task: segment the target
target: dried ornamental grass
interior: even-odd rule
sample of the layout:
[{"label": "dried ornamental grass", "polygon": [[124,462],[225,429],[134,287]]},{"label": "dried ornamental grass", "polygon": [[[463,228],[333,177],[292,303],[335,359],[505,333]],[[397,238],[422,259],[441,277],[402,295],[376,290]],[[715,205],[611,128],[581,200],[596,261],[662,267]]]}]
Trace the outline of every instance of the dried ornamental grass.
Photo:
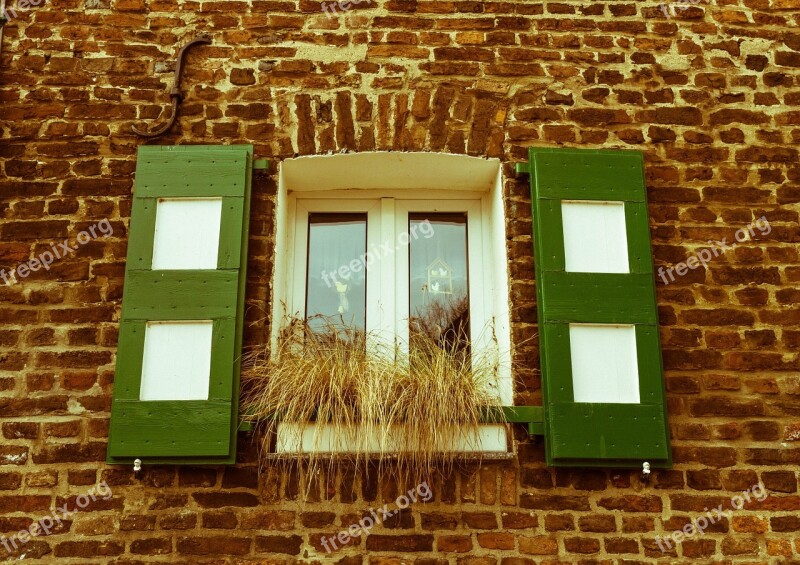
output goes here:
[{"label": "dried ornamental grass", "polygon": [[[300,455],[308,458],[308,467],[313,470],[323,461],[357,463],[378,457],[379,468],[409,478],[429,477],[436,471],[449,472],[454,464],[467,457],[474,459],[475,453],[468,454],[461,448],[475,439],[480,418],[500,406],[496,391],[497,364],[488,360],[475,362],[461,341],[450,343],[423,333],[413,334],[410,346],[390,351],[376,346],[364,333],[332,325],[324,332],[312,331],[305,320],[290,320],[273,353],[256,350],[245,359],[243,375],[243,412],[265,428],[263,451],[270,458],[293,459]],[[328,425],[314,427],[313,449],[308,452],[291,451],[275,454],[271,444],[279,423],[306,424],[311,422]],[[329,453],[330,434],[347,449]],[[327,427],[327,441],[322,437]]]}]

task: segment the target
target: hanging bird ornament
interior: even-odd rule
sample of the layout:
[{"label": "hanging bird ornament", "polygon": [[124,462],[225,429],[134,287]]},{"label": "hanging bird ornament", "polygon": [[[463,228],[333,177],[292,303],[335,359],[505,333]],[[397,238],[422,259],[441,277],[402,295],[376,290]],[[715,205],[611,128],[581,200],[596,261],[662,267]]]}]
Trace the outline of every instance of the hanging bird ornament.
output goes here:
[{"label": "hanging bird ornament", "polygon": [[339,295],[339,305],[338,310],[339,314],[343,314],[349,310],[349,301],[346,295],[347,290],[349,285],[336,281],[336,289]]}]

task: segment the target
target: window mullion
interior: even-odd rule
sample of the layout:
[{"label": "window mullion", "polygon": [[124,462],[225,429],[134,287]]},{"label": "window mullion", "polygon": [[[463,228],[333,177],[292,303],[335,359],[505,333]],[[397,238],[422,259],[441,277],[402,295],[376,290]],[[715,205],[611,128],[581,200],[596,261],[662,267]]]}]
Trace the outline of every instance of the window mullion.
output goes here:
[{"label": "window mullion", "polygon": [[378,300],[369,304],[368,320],[371,313],[374,322],[370,323],[371,329],[377,341],[377,349],[393,350],[395,335],[396,290],[395,277],[395,244],[396,239],[395,198],[380,198],[380,205],[376,219],[379,223],[378,240],[368,246],[369,251],[372,256],[368,267],[377,271],[378,275],[371,280],[378,280],[379,287],[374,295]]},{"label": "window mullion", "polygon": [[[409,293],[409,246],[401,246],[395,250],[392,266],[391,278],[395,300],[392,323],[395,334],[395,343],[399,346],[406,348],[408,343]],[[400,234],[408,230],[408,215],[409,209],[407,200],[401,200],[395,204],[391,236],[393,246],[397,246]]]}]

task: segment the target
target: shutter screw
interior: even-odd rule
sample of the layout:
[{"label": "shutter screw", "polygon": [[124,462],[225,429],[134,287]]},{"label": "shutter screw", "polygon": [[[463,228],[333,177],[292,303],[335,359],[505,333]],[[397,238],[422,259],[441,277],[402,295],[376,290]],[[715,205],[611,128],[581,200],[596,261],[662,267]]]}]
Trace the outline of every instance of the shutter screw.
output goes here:
[{"label": "shutter screw", "polygon": [[641,481],[644,483],[649,483],[651,475],[650,463],[645,461],[642,466],[642,470]]},{"label": "shutter screw", "polygon": [[141,480],[142,476],[142,463],[141,459],[138,458],[134,460],[133,472],[134,470],[134,478],[138,480]]}]

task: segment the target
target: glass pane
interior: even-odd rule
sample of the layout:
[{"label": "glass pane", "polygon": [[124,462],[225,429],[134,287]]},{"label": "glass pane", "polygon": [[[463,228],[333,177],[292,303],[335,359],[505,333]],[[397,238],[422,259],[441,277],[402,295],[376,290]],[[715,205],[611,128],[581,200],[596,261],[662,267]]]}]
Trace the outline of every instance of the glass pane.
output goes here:
[{"label": "glass pane", "polygon": [[365,331],[366,305],[366,275],[365,258],[367,243],[367,214],[344,214],[314,213],[309,215],[308,256],[306,306],[306,314],[311,330],[322,332],[335,328],[348,328]]},{"label": "glass pane", "polygon": [[413,340],[415,335],[433,339],[443,348],[468,351],[470,318],[469,313],[467,234],[466,214],[436,213],[422,214],[416,213],[409,216],[410,263],[409,267],[410,281],[410,331]]}]

